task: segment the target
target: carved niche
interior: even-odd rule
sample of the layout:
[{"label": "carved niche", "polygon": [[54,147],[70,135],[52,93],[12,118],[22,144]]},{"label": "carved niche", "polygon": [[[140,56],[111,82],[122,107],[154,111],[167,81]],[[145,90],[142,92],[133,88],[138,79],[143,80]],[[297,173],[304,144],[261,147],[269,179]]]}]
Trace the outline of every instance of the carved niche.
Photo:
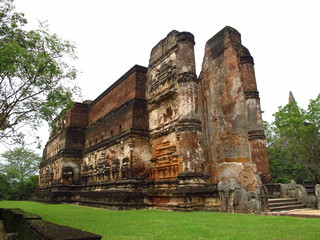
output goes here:
[{"label": "carved niche", "polygon": [[179,172],[179,160],[177,152],[177,148],[175,145],[171,144],[170,145],[170,141],[164,141],[156,146],[154,158],[151,160],[153,164],[153,167],[151,173],[151,178],[158,179],[168,179],[177,177]]},{"label": "carved niche", "polygon": [[167,60],[166,60],[153,69],[152,69],[150,74],[148,75],[150,76],[148,80],[148,87],[149,99],[153,102],[159,101],[169,93],[171,93],[174,88],[176,76],[177,76],[176,71],[176,67],[174,61],[171,59]]}]

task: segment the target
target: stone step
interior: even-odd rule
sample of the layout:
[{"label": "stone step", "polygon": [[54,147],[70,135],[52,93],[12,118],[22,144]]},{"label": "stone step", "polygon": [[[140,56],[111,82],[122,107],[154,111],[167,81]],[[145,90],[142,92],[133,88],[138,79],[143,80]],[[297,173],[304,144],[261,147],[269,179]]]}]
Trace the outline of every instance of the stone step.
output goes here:
[{"label": "stone step", "polygon": [[269,211],[272,212],[278,211],[276,212],[283,211],[294,210],[301,209],[305,209],[306,207],[305,205],[301,204],[295,204],[295,205],[279,206],[273,207],[269,207]]},{"label": "stone step", "polygon": [[272,212],[277,212],[290,211],[294,211],[302,209],[306,209],[306,206],[297,201],[295,198],[272,198],[274,199],[269,199],[269,211]]},{"label": "stone step", "polygon": [[296,201],[292,201],[288,202],[289,201],[283,202],[272,202],[270,203],[269,201],[269,207],[284,206],[288,206],[300,204],[300,202],[299,202],[295,200]]},{"label": "stone step", "polygon": [[289,202],[294,201],[292,202],[298,201],[294,198],[269,198],[269,203],[278,202]]}]

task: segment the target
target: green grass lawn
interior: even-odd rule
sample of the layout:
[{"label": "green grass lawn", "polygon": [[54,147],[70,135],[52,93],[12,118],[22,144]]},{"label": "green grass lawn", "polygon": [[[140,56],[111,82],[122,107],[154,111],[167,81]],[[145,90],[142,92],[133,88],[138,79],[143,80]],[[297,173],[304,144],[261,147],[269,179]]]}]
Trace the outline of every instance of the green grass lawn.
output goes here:
[{"label": "green grass lawn", "polygon": [[146,239],[148,240],[157,239],[219,239],[320,239],[320,219],[314,219],[290,217],[278,217],[237,214],[216,213],[212,212],[171,212],[156,210],[139,210],[117,211],[63,204],[54,205],[23,201],[0,201],[0,208],[20,208],[27,212],[39,215],[44,219],[58,224],[72,227],[102,235],[104,240],[115,239],[119,240],[124,239]]}]

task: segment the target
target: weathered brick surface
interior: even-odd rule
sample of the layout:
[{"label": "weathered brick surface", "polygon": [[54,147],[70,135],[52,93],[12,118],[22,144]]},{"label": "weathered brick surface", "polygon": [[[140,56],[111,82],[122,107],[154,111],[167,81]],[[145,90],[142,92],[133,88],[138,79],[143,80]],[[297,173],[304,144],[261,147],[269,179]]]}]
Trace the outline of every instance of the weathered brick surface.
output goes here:
[{"label": "weathered brick surface", "polygon": [[166,179],[175,178],[180,174],[184,172],[203,172],[203,165],[202,148],[200,144],[200,123],[197,108],[198,104],[197,100],[197,91],[198,83],[195,72],[194,43],[194,37],[191,33],[185,32],[172,31],[152,49],[149,64],[147,79],[148,77],[147,94],[149,117],[149,125],[151,136],[152,172],[151,177],[155,179]]},{"label": "weathered brick surface", "polygon": [[[141,92],[143,88],[137,94],[136,89],[138,88],[137,83],[140,87],[145,85],[145,80],[141,75],[145,72],[145,68],[137,66],[130,70],[121,78],[114,84],[104,92],[95,100],[91,104],[89,115],[89,125],[91,125],[108,113],[117,108],[128,101],[137,97],[142,98],[145,96]],[[136,71],[141,71],[138,75]]]},{"label": "weathered brick surface", "polygon": [[[217,165],[226,162],[254,163],[257,164],[258,172],[264,179],[270,179],[270,175],[263,131],[259,97],[256,85],[253,64],[253,59],[248,51],[241,43],[240,34],[234,29],[230,27],[226,27],[209,40],[206,45],[204,60],[200,77],[201,84],[200,97],[201,97],[202,123],[206,155],[209,168],[209,173],[216,171]],[[215,175],[211,175],[211,182],[217,182]]]},{"label": "weathered brick surface", "polygon": [[[235,170],[229,166],[240,165],[242,170],[231,174],[241,186],[252,192],[270,179],[270,175],[261,115],[259,95],[255,78],[253,58],[247,48],[242,45],[240,35],[234,28],[226,27],[207,41],[200,77],[196,77],[194,50],[194,36],[188,32],[172,31],[152,49],[148,67],[135,66],[126,73],[92,102],[76,103],[64,118],[56,120],[57,133],[51,136],[45,149],[40,172],[40,186],[47,189],[49,195],[45,196],[43,188],[37,195],[49,201],[78,201],[84,204],[94,204],[111,206],[122,205],[146,207],[155,206],[188,209],[215,209],[219,203],[216,188],[209,184],[218,184],[220,176]],[[122,197],[116,199],[112,192],[116,188]],[[132,190],[139,193],[130,199]],[[126,180],[140,179],[138,184]],[[61,189],[73,186],[67,192]],[[127,191],[128,198],[123,197]]]},{"label": "weathered brick surface", "polygon": [[90,109],[88,104],[80,103],[75,103],[75,104],[67,114],[66,118],[66,122],[65,127],[86,127],[88,124],[88,117],[89,109]]}]

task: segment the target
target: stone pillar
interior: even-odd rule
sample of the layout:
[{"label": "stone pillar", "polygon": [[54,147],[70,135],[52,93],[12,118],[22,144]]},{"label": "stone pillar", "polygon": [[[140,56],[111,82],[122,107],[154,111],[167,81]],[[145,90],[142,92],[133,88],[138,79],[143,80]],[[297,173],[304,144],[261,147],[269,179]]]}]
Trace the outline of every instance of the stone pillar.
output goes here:
[{"label": "stone pillar", "polygon": [[179,115],[180,115],[177,128],[179,133],[179,146],[180,152],[183,162],[182,170],[184,173],[189,172],[203,172],[202,146],[200,146],[201,130],[201,124],[198,111],[198,79],[196,75],[194,52],[194,37],[191,33],[185,32],[178,33],[177,44],[178,48],[177,61],[179,64],[177,68],[177,77],[179,100]]}]

